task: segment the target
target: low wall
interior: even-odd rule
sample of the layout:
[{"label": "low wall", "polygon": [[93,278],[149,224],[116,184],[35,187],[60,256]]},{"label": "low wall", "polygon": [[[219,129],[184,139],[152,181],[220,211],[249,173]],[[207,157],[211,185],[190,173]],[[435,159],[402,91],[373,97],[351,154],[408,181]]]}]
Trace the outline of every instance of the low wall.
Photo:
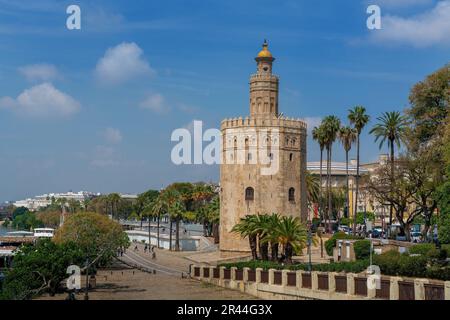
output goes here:
[{"label": "low wall", "polygon": [[[180,238],[180,251],[198,251],[200,247],[201,236],[192,236],[188,238],[184,237]],[[143,242],[149,244],[149,236],[147,231],[130,230],[126,232],[131,242],[132,241]],[[170,239],[168,235],[160,234],[160,247],[168,250],[169,248]],[[150,233],[150,241],[151,245],[157,246],[157,233]],[[172,242],[172,248],[175,248],[175,235],[173,235]]]},{"label": "low wall", "polygon": [[311,272],[304,271],[276,270],[272,269],[265,271],[259,268],[253,270],[246,268],[239,270],[235,268],[227,269],[223,267],[216,267],[191,265],[190,274],[192,278],[226,288],[238,290],[262,299],[301,300],[369,300],[373,299],[392,300],[450,300],[450,281],[436,281],[425,279],[416,279],[397,277],[381,277],[379,289],[373,289],[367,286],[366,274]]}]

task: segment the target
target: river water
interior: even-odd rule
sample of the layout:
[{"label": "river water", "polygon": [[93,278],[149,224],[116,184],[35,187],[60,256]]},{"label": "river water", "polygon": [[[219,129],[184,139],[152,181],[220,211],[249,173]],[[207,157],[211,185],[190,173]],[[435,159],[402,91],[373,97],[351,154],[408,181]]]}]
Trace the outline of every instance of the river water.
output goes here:
[{"label": "river water", "polygon": [[0,225],[0,236],[3,236],[7,234],[5,233],[12,231],[11,229],[3,227],[4,226]]}]

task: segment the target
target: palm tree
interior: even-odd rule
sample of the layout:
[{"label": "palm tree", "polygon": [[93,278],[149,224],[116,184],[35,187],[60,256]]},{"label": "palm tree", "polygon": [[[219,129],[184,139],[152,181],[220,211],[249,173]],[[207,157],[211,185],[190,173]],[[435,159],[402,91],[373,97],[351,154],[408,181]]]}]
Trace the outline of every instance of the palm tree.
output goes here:
[{"label": "palm tree", "polygon": [[[181,196],[179,192],[172,188],[166,188],[162,193],[162,199],[169,215],[169,250],[172,250],[172,240],[173,220],[178,221],[177,220],[182,213]],[[179,240],[177,232],[176,241]],[[175,246],[179,248],[179,244],[176,243]]]},{"label": "palm tree", "polygon": [[161,215],[169,213],[168,212],[168,205],[165,200],[164,196],[161,192],[154,200],[150,205],[152,213],[157,217],[157,247],[160,248],[160,221]]},{"label": "palm tree", "polygon": [[220,210],[220,199],[218,195],[216,195],[207,206],[207,219],[211,228],[211,232],[214,238],[214,243],[219,243],[219,232]]},{"label": "palm tree", "polygon": [[299,254],[306,247],[307,241],[307,231],[305,226],[303,225],[298,217],[282,217],[277,225],[275,232],[277,233],[279,243],[281,244],[284,250],[284,256],[286,263],[291,264],[292,262],[292,257],[294,253]]},{"label": "palm tree", "polygon": [[241,219],[241,221],[232,228],[232,232],[237,233],[243,238],[248,238],[253,260],[257,260],[257,234],[255,226],[257,217],[254,215],[248,215]]},{"label": "palm tree", "polygon": [[346,153],[346,214],[348,217],[349,211],[349,168],[348,170],[349,164],[349,160],[348,155],[353,143],[356,141],[356,131],[352,128],[348,126],[344,127],[342,127],[339,132],[339,139],[344,148],[344,149]]},{"label": "palm tree", "polygon": [[319,183],[319,179],[309,171],[306,171],[305,177],[306,183],[307,198],[308,206],[310,206],[314,203],[318,203],[319,199],[320,188]]},{"label": "palm tree", "polygon": [[257,233],[257,237],[259,248],[260,255],[261,259],[265,261],[269,260],[268,251],[268,242],[262,240],[271,232],[270,227],[270,216],[265,214],[263,215],[256,215],[255,228],[255,232]]},{"label": "palm tree", "polygon": [[272,215],[267,215],[267,219],[265,225],[264,224],[265,229],[264,236],[261,241],[264,243],[270,243],[271,253],[271,260],[274,261],[278,261],[279,241],[279,236],[277,232],[277,227],[280,221],[280,216],[275,213],[270,214]]},{"label": "palm tree", "polygon": [[349,110],[348,118],[350,122],[354,127],[356,131],[357,135],[357,173],[356,173],[355,208],[353,213],[354,217],[353,226],[353,233],[356,234],[356,221],[358,204],[359,182],[360,150],[360,135],[363,129],[369,121],[370,119],[369,115],[366,114],[366,109],[362,106],[355,106],[354,108]]},{"label": "palm tree", "polygon": [[315,141],[319,144],[320,152],[320,185],[318,201],[319,207],[319,214],[321,219],[323,218],[322,189],[323,188],[322,181],[322,171],[323,155],[323,151],[325,147],[326,143],[326,140],[325,131],[322,125],[318,127],[314,127],[312,131],[312,136]]},{"label": "palm tree", "polygon": [[337,135],[340,129],[340,119],[335,116],[331,115],[324,118],[322,124],[324,128],[327,154],[327,197],[328,201],[327,216],[328,220],[327,227],[329,233],[332,233],[330,219],[332,211],[331,186],[331,174],[332,152],[332,147],[334,142],[336,141]]},{"label": "palm tree", "polygon": [[[408,121],[406,117],[401,115],[399,111],[386,112],[382,114],[382,116],[377,118],[378,122],[369,132],[375,136],[375,142],[380,141],[379,148],[381,149],[387,140],[390,153],[391,177],[392,182],[391,185],[393,185],[394,174],[395,166],[395,152],[394,148],[396,144],[399,149],[401,144],[401,143],[405,141],[405,135],[408,125]],[[393,211],[393,205],[391,202],[390,207],[390,212],[389,225],[392,225]]]},{"label": "palm tree", "polygon": [[108,199],[111,206],[111,213],[113,221],[115,215],[118,221],[119,220],[118,211],[118,205],[121,199],[120,195],[117,193],[112,193],[108,195]]}]

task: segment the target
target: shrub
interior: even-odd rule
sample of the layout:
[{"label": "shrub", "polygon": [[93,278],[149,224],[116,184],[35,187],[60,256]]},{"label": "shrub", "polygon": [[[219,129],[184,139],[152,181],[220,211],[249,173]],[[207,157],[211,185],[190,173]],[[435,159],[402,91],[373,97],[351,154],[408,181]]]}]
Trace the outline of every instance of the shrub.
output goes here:
[{"label": "shrub", "polygon": [[432,243],[423,243],[421,244],[417,244],[409,248],[409,253],[412,254],[416,254],[427,255],[429,251],[434,250],[436,250],[436,248],[434,244]]},{"label": "shrub", "polygon": [[360,240],[354,242],[354,248],[355,256],[357,260],[365,259],[369,258],[371,249],[371,242],[368,240]]},{"label": "shrub", "polygon": [[428,278],[437,279],[441,280],[446,281],[450,280],[450,267],[446,266],[448,267],[430,266],[426,271],[426,272],[425,276]]},{"label": "shrub", "polygon": [[389,275],[396,275],[399,268],[400,253],[397,251],[389,251],[379,255],[374,255],[373,260],[373,264],[379,266],[382,272],[383,273]]},{"label": "shrub", "polygon": [[411,256],[408,254],[401,254],[396,251],[389,251],[380,255],[376,255],[373,260],[374,264],[379,266],[381,270],[382,274],[391,275],[397,275],[415,277],[421,277],[425,276],[428,261],[428,257],[424,255],[416,256]]},{"label": "shrub", "polygon": [[435,244],[431,243],[421,243],[423,244],[418,244],[410,248],[409,251],[410,254],[419,254],[428,258],[429,260],[434,261],[442,261],[446,259],[447,258],[448,250],[449,245],[444,245],[440,250],[436,248]]},{"label": "shrub", "polygon": [[[399,268],[396,274],[404,276],[415,277],[421,277],[425,276],[426,272],[427,262],[427,257],[423,256],[410,256],[407,254],[401,254],[399,261]],[[380,270],[383,272],[383,269]]]}]

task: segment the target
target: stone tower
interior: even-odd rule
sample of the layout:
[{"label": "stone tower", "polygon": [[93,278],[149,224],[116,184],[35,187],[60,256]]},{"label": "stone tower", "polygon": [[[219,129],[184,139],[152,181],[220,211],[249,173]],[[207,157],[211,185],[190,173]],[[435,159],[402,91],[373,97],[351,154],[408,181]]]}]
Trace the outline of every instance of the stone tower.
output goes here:
[{"label": "stone tower", "polygon": [[280,115],[278,111],[279,78],[272,73],[272,66],[275,59],[268,49],[268,45],[265,40],[262,50],[255,59],[257,63],[257,72],[250,77],[250,117],[226,119],[221,122],[222,144],[221,184],[220,230],[220,247],[221,253],[246,252],[250,251],[247,239],[241,239],[239,235],[230,231],[245,215],[278,213],[281,215],[299,217],[305,221],[307,216],[306,189],[305,175],[306,169],[306,123],[298,119],[288,118]]}]

